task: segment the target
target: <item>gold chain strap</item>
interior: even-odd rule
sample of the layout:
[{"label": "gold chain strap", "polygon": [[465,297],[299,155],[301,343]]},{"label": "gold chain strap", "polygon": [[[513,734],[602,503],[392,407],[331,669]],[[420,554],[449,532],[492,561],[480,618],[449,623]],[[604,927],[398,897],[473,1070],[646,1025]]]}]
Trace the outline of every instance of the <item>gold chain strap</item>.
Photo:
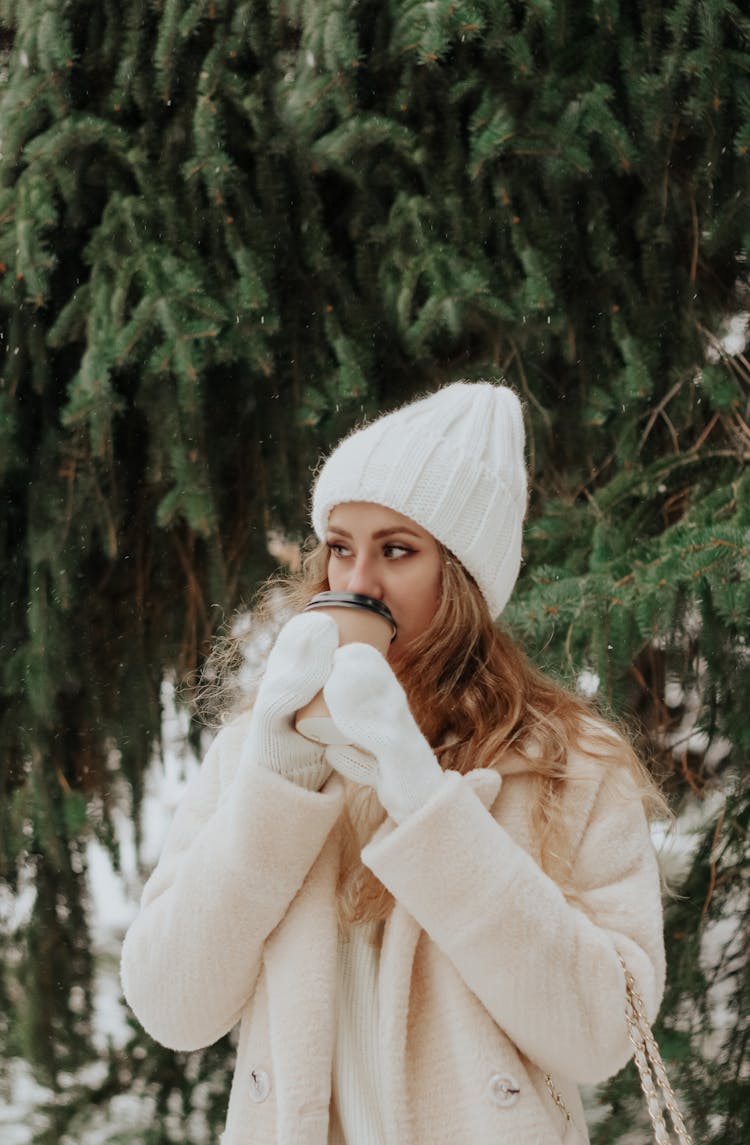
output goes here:
[{"label": "gold chain strap", "polygon": [[[668,1111],[680,1145],[693,1145],[693,1141],[687,1132],[657,1044],[649,1025],[643,1000],[637,989],[634,979],[622,957],[618,954],[625,975],[626,991],[626,1018],[629,1036],[634,1048],[634,1058],[653,1127],[656,1145],[672,1145],[662,1110],[662,1103]],[[550,1094],[569,1122],[572,1118],[563,1098],[555,1086],[550,1074],[545,1074],[545,1081]]]},{"label": "gold chain strap", "polygon": [[657,1044],[647,1020],[644,1002],[636,987],[635,981],[621,956],[618,956],[624,971],[626,987],[626,1018],[629,1036],[634,1048],[634,1058],[653,1127],[655,1142],[659,1145],[670,1145],[671,1137],[664,1120],[662,1104],[668,1111],[679,1145],[694,1145],[687,1132]]},{"label": "gold chain strap", "polygon": [[550,1074],[545,1074],[545,1081],[548,1089],[555,1103],[565,1116],[567,1122],[571,1122],[572,1118],[570,1113],[562,1096],[554,1085],[552,1078]]}]

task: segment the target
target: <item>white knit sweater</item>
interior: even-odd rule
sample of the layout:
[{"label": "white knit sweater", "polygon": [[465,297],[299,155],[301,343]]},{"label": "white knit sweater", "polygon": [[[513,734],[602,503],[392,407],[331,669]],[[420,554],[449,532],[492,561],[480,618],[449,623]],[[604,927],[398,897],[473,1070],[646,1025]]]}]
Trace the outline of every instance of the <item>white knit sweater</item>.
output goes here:
[{"label": "white knit sweater", "polygon": [[380,928],[377,923],[350,926],[339,935],[337,970],[337,1017],[333,1075],[333,1101],[329,1145],[384,1145],[384,1131],[382,1122],[383,1088],[377,1035],[379,1014],[378,983],[380,948]]}]

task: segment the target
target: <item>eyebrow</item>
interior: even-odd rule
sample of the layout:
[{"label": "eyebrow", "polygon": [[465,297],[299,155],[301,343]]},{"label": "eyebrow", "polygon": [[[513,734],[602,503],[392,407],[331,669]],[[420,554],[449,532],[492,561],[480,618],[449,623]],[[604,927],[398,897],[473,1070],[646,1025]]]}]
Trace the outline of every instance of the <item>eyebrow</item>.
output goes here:
[{"label": "eyebrow", "polygon": [[[400,526],[396,527],[390,527],[382,529],[372,534],[373,539],[381,539],[388,536],[397,535],[406,535],[414,537],[416,539],[421,539],[420,534],[405,526]],[[328,527],[328,531],[352,540],[352,534],[340,527],[330,523]]]}]

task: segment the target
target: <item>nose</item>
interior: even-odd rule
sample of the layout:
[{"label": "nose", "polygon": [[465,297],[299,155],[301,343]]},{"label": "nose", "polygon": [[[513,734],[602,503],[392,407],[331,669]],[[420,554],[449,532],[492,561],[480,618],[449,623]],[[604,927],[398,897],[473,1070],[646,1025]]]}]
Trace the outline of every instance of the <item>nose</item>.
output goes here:
[{"label": "nose", "polygon": [[382,586],[378,575],[376,563],[366,554],[359,554],[351,570],[346,588],[347,591],[368,595],[376,599],[381,599],[383,594]]}]

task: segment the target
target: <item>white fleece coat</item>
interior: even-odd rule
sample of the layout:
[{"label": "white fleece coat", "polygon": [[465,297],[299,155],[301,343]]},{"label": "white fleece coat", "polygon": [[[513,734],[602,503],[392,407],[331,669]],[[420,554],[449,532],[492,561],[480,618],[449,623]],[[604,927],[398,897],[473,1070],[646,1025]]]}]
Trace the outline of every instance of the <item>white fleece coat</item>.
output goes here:
[{"label": "white fleece coat", "polygon": [[[652,1016],[661,998],[664,970],[659,875],[641,804],[623,770],[572,753],[564,796],[568,846],[558,862],[567,893],[540,867],[532,814],[537,788],[519,758],[508,752],[495,770],[448,775],[438,794],[397,828],[387,819],[363,851],[363,859],[397,900],[385,928],[380,960],[379,1041],[387,1099],[384,1111],[388,1145],[579,1145],[588,1140],[576,1084],[598,1082],[619,1070],[630,1056],[619,950],[634,974]],[[223,1145],[327,1145],[335,1025],[337,824],[343,804],[343,782],[334,774],[319,793],[309,791],[262,767],[237,767],[248,721],[244,717],[220,732],[179,808],[159,863],[144,889],[141,910],[125,938],[121,975],[127,1000],[146,1030],[163,1045],[187,1051],[208,1045],[242,1023]],[[544,1079],[548,1072],[570,1115],[556,1104]]]}]

